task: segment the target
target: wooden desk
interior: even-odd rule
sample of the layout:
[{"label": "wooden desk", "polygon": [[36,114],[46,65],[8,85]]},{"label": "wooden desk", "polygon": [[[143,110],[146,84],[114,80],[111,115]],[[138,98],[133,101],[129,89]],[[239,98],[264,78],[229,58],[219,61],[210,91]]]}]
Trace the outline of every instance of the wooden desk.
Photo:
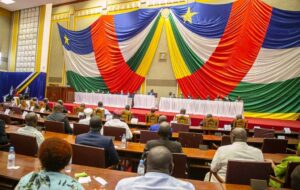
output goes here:
[{"label": "wooden desk", "polygon": [[[128,142],[126,148],[120,148],[121,141],[114,141],[114,143],[115,147],[119,154],[127,156],[132,158],[132,156],[138,158],[141,156],[144,150],[145,144],[141,143],[132,142]],[[216,151],[216,150],[211,149],[207,150],[202,150],[195,148],[183,148],[183,153],[187,155],[188,159],[194,160],[211,161],[213,158]],[[74,145],[76,136],[72,135],[65,134],[45,131],[44,134],[45,139],[49,138],[54,137],[60,138],[65,140]],[[282,159],[283,159],[290,154],[264,154],[264,158],[273,160],[276,163],[280,163]],[[19,128],[19,127],[11,125],[7,125],[6,129],[6,133],[12,133],[16,132]]]},{"label": "wooden desk", "polygon": [[[40,168],[40,166],[38,158],[32,157],[16,154],[16,165],[21,167],[16,170],[9,170],[6,168],[7,164],[7,159],[8,153],[0,151],[0,182],[12,185],[12,188],[17,184],[21,177],[32,171],[38,171]],[[118,181],[124,178],[136,176],[136,173],[133,173],[120,171],[104,169],[92,167],[77,165],[72,164],[72,169],[71,173],[66,173],[73,178],[75,173],[86,172],[90,176],[97,176],[101,177],[106,180],[109,184],[104,188],[107,190],[114,190],[116,185]],[[192,183],[195,187],[195,189],[208,190],[217,190],[221,189],[226,190],[251,190],[250,186],[243,185],[223,184],[213,183],[200,181],[196,180],[193,180],[183,179]],[[97,183],[92,177],[92,181],[88,184],[83,184],[84,189],[100,189],[101,187],[99,183]]]}]

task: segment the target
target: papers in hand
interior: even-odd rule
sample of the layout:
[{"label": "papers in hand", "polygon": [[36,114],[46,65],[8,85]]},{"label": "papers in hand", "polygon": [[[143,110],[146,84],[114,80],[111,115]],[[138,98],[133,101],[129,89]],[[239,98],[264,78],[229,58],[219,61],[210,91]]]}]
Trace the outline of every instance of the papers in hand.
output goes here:
[{"label": "papers in hand", "polygon": [[78,182],[82,184],[84,183],[88,183],[91,182],[91,177],[89,176],[85,176],[87,177],[79,177]]},{"label": "papers in hand", "polygon": [[5,115],[9,115],[10,111],[10,109],[6,109],[4,113]]},{"label": "papers in hand", "polygon": [[284,131],[286,134],[290,134],[291,132],[290,128],[284,128]]}]

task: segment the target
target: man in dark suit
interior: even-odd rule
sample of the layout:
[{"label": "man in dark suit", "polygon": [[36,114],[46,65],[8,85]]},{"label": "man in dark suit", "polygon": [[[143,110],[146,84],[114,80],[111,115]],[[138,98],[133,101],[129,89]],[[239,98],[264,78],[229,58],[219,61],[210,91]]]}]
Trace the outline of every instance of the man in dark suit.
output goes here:
[{"label": "man in dark suit", "polygon": [[105,153],[106,167],[113,165],[115,165],[119,163],[119,158],[111,138],[107,137],[104,136],[100,134],[100,131],[102,127],[102,123],[100,117],[96,116],[95,116],[90,119],[90,131],[87,133],[79,135],[76,138],[74,143],[79,144],[103,148],[105,149]]},{"label": "man in dark suit", "polygon": [[48,116],[46,120],[53,121],[63,122],[64,124],[64,129],[65,133],[69,134],[73,134],[71,133],[73,132],[71,127],[70,126],[68,119],[66,115],[62,113],[63,111],[63,106],[57,103],[57,105],[56,103],[53,109],[53,113]]},{"label": "man in dark suit", "polygon": [[62,100],[58,100],[58,102],[56,102],[62,106],[62,113],[69,113],[67,109],[64,107],[63,102]]},{"label": "man in dark suit", "polygon": [[151,148],[158,146],[164,146],[170,150],[170,152],[175,153],[182,153],[182,147],[180,143],[176,141],[173,141],[169,140],[170,136],[171,136],[172,132],[170,125],[168,122],[162,122],[160,125],[158,132],[159,137],[160,137],[159,139],[151,140],[147,142],[144,151],[144,153],[148,152]]}]

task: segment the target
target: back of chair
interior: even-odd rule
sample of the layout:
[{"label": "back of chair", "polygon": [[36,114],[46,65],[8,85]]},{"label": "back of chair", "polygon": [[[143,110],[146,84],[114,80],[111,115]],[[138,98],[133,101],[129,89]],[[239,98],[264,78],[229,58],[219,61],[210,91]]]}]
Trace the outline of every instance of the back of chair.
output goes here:
[{"label": "back of chair", "polygon": [[203,144],[203,138],[202,134],[198,133],[186,132],[180,132],[179,134],[179,138],[178,140],[181,144],[183,147],[195,148],[199,148],[199,145],[202,144]]},{"label": "back of chair", "polygon": [[232,144],[231,139],[229,135],[223,135],[222,138],[221,142],[221,146],[229,145]]},{"label": "back of chair", "polygon": [[11,119],[9,115],[7,115],[0,113],[0,119],[4,121],[6,125],[7,124],[11,124]]},{"label": "back of chair", "polygon": [[300,162],[289,162],[287,167],[286,176],[285,174],[285,179],[284,183],[282,187],[285,188],[291,188],[291,175],[294,169],[299,165],[300,165]]},{"label": "back of chair", "polygon": [[264,153],[286,153],[286,149],[288,144],[288,140],[286,139],[272,139],[266,138],[263,140],[262,151]]},{"label": "back of chair", "polygon": [[123,134],[126,134],[126,130],[125,128],[115,127],[108,127],[104,126],[103,129],[103,135],[106,136],[111,136],[115,137],[115,140],[120,141],[122,138]]},{"label": "back of chair", "polygon": [[144,130],[141,130],[140,135],[140,143],[147,143],[147,141],[152,140],[160,138],[159,137],[157,132],[153,132]]},{"label": "back of chair", "polygon": [[219,125],[219,120],[216,118],[205,118],[204,121],[204,127],[215,128],[217,128]]},{"label": "back of chair", "polygon": [[173,153],[173,158],[174,166],[172,176],[178,178],[187,178],[187,156],[185,154],[181,153]]},{"label": "back of chair", "polygon": [[275,136],[275,130],[273,129],[255,128],[254,129],[254,137],[263,138],[274,138]]},{"label": "back of chair", "polygon": [[13,145],[17,154],[21,154],[29,156],[35,156],[37,155],[38,147],[37,143],[36,138],[31,136],[20,134],[14,133],[10,133],[9,136],[11,144]]},{"label": "back of chair", "polygon": [[121,115],[121,119],[125,122],[127,122],[127,123],[131,121],[132,115],[132,113],[131,112],[127,110],[123,110]]},{"label": "back of chair", "polygon": [[189,120],[190,120],[189,116],[183,115],[178,115],[180,116],[176,116],[176,120],[178,124],[189,124]]},{"label": "back of chair", "polygon": [[226,183],[235,184],[251,185],[250,184],[250,180],[252,179],[269,180],[269,176],[272,172],[271,163],[267,162],[259,162],[249,161],[233,160],[229,160],[227,166],[226,179]]},{"label": "back of chair", "polygon": [[72,158],[72,164],[75,164],[89,166],[101,168],[105,168],[105,150],[102,148],[87,146],[86,145],[72,144],[72,149],[73,153]]},{"label": "back of chair", "polygon": [[94,112],[96,116],[100,117],[101,119],[104,118],[105,118],[105,110],[103,109],[97,108]]},{"label": "back of chair", "polygon": [[176,123],[171,123],[171,127],[173,132],[189,132],[189,125]]},{"label": "back of chair", "polygon": [[14,114],[22,114],[22,109],[18,107],[12,107],[12,110]]},{"label": "back of chair", "polygon": [[89,132],[90,128],[88,125],[84,124],[74,123],[73,126],[73,133],[74,135],[78,135]]},{"label": "back of chair", "polygon": [[65,133],[64,127],[64,123],[63,122],[53,121],[45,120],[44,124],[46,132],[47,131],[61,133]]},{"label": "back of chair", "polygon": [[245,119],[235,119],[233,122],[233,128],[243,128],[247,129],[248,127],[248,121]]}]

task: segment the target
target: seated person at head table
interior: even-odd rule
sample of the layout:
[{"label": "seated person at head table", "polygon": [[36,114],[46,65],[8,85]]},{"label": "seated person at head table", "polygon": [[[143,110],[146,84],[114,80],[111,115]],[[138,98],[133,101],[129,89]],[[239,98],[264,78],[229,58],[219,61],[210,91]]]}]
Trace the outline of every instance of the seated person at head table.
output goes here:
[{"label": "seated person at head table", "polygon": [[7,133],[6,135],[5,128],[5,123],[4,121],[0,119],[0,145],[7,145],[9,141],[8,140]]},{"label": "seated person at head table", "polygon": [[291,175],[291,184],[292,190],[300,190],[300,166],[298,165],[293,171]]},{"label": "seated person at head table", "polygon": [[49,115],[47,116],[46,120],[53,121],[63,122],[64,124],[64,129],[65,133],[69,134],[73,134],[71,133],[73,132],[67,117],[64,113],[63,115],[63,107],[62,105],[57,103],[57,104],[54,105],[53,112]]},{"label": "seated person at head table", "polygon": [[80,119],[78,123],[81,124],[89,125],[90,121],[91,118],[93,113],[93,109],[89,108],[85,108],[84,111],[85,118],[84,119]]},{"label": "seated person at head table", "polygon": [[158,123],[158,121],[159,115],[155,113],[156,109],[155,108],[151,108],[149,113],[146,114],[146,123],[149,124],[154,124]]},{"label": "seated person at head table", "polygon": [[100,134],[100,131],[102,127],[102,122],[100,118],[101,117],[95,116],[90,119],[89,127],[90,125],[90,131],[87,133],[76,136],[75,143],[78,144],[86,145],[91,146],[102,148],[104,148],[106,157],[105,159],[106,163],[106,167],[108,167],[112,165],[115,165],[119,163],[119,159],[118,154],[115,149],[114,145],[111,138],[107,137],[104,136]]},{"label": "seated person at head table", "polygon": [[171,92],[169,92],[168,96],[169,94],[169,98],[172,98],[173,97],[173,93]]},{"label": "seated person at head table", "polygon": [[25,115],[25,120],[26,126],[24,127],[19,128],[17,132],[19,134],[21,134],[35,137],[37,142],[37,145],[40,146],[44,140],[44,137],[41,132],[36,129],[38,121],[38,117],[37,116],[34,112],[31,112]]},{"label": "seated person at head table", "polygon": [[222,99],[220,95],[217,95],[217,98],[216,96],[215,101],[222,101]]},{"label": "seated person at head table", "polygon": [[229,97],[228,96],[224,96],[223,99],[223,101],[231,101]]},{"label": "seated person at head table", "polygon": [[177,121],[177,123],[182,124],[186,124],[190,125],[191,123],[190,116],[186,114],[186,109],[181,109],[179,114],[176,114],[174,118],[174,121]]},{"label": "seated person at head table", "polygon": [[242,98],[239,96],[238,96],[236,100],[236,102],[243,102]]},{"label": "seated person at head table", "polygon": [[199,125],[201,126],[205,126],[206,124],[205,118],[206,119],[213,118],[213,115],[211,114],[207,114],[200,123]]},{"label": "seated person at head table", "polygon": [[147,171],[145,171],[145,175],[141,176],[126,178],[123,179],[118,182],[115,190],[159,190],[157,189],[166,190],[193,190],[196,188],[192,184],[188,182],[182,181],[171,176],[172,172],[174,166],[172,153],[166,148],[162,146],[158,146],[153,148],[148,152],[146,160],[147,160],[146,165]]},{"label": "seated person at head table", "polygon": [[145,146],[143,155],[145,154],[154,147],[159,146],[164,146],[169,149],[172,153],[182,153],[182,147],[180,143],[176,141],[172,141],[169,139],[172,135],[172,131],[169,123],[167,122],[162,122],[160,125],[158,132],[159,139],[156,139],[148,141]]},{"label": "seated person at head table", "polygon": [[[104,109],[103,103],[104,102],[100,101],[98,102],[98,106],[95,110],[95,114],[99,116],[101,119],[106,117],[107,115],[111,115],[111,114],[105,107]],[[97,114],[97,110],[101,110],[100,114],[101,113],[105,113],[103,114],[101,114],[101,116]]]},{"label": "seated person at head table", "polygon": [[[282,160],[280,164],[276,165],[275,165],[273,161],[269,159],[266,159],[266,161],[271,162],[273,171],[274,171],[275,176],[284,181],[285,176],[287,169],[288,163],[291,162],[300,162],[300,142],[297,147],[297,151],[295,155],[291,156],[288,156]],[[271,179],[270,180],[269,185],[276,188],[280,188],[281,186],[281,184]]]},{"label": "seated person at head table", "polygon": [[150,126],[149,131],[153,132],[157,132],[159,129],[161,123],[163,122],[167,122],[167,117],[165,115],[161,115],[160,117],[159,115],[158,122],[159,123]]},{"label": "seated person at head table", "polygon": [[18,190],[23,190],[32,189],[30,190],[39,189],[54,189],[73,190],[75,189],[80,190],[84,189],[79,182],[68,175],[65,174],[61,171],[68,165],[72,155],[72,148],[70,144],[64,140],[57,138],[47,138],[41,145],[38,152],[38,157],[40,161],[41,165],[41,170],[37,171],[33,171],[21,178],[15,189]]},{"label": "seated person at head table", "polygon": [[65,108],[63,104],[65,103],[61,100],[57,100],[59,101],[57,103],[61,105],[62,105],[63,109],[62,113],[70,113],[70,111],[69,111]]},{"label": "seated person at head table", "polygon": [[243,119],[243,115],[242,114],[238,114],[237,116],[236,114],[236,119],[233,120],[232,124],[232,128],[241,127],[247,129],[248,127],[248,121],[245,119]]},{"label": "seated person at head table", "polygon": [[[224,181],[225,181],[227,169],[228,160],[237,160],[258,161],[263,162],[264,160],[263,155],[261,150],[248,145],[247,142],[247,133],[245,129],[241,128],[237,128],[233,129],[230,135],[232,144],[230,145],[222,146],[218,148],[212,160],[210,168],[211,172],[215,173]],[[217,178],[213,175],[211,175],[211,177],[210,181],[213,182],[218,182]],[[209,179],[210,173],[207,173],[205,177],[204,181],[209,181]]]},{"label": "seated person at head table", "polygon": [[151,89],[148,93],[148,95],[154,95],[155,93],[153,89]]},{"label": "seated person at head table", "polygon": [[[133,136],[131,131],[128,125],[124,122],[120,120],[121,114],[119,111],[115,111],[113,117],[114,118],[110,120],[105,122],[104,126],[107,127],[114,127],[125,128],[126,130],[126,139],[128,140],[132,139]],[[103,136],[103,129],[102,127],[100,132]]]},{"label": "seated person at head table", "polygon": [[130,105],[126,105],[124,110],[122,110],[121,115],[121,119],[125,122],[130,122],[132,117],[132,112],[130,110]]},{"label": "seated person at head table", "polygon": [[207,100],[211,100],[209,95],[207,95],[205,99]]}]

